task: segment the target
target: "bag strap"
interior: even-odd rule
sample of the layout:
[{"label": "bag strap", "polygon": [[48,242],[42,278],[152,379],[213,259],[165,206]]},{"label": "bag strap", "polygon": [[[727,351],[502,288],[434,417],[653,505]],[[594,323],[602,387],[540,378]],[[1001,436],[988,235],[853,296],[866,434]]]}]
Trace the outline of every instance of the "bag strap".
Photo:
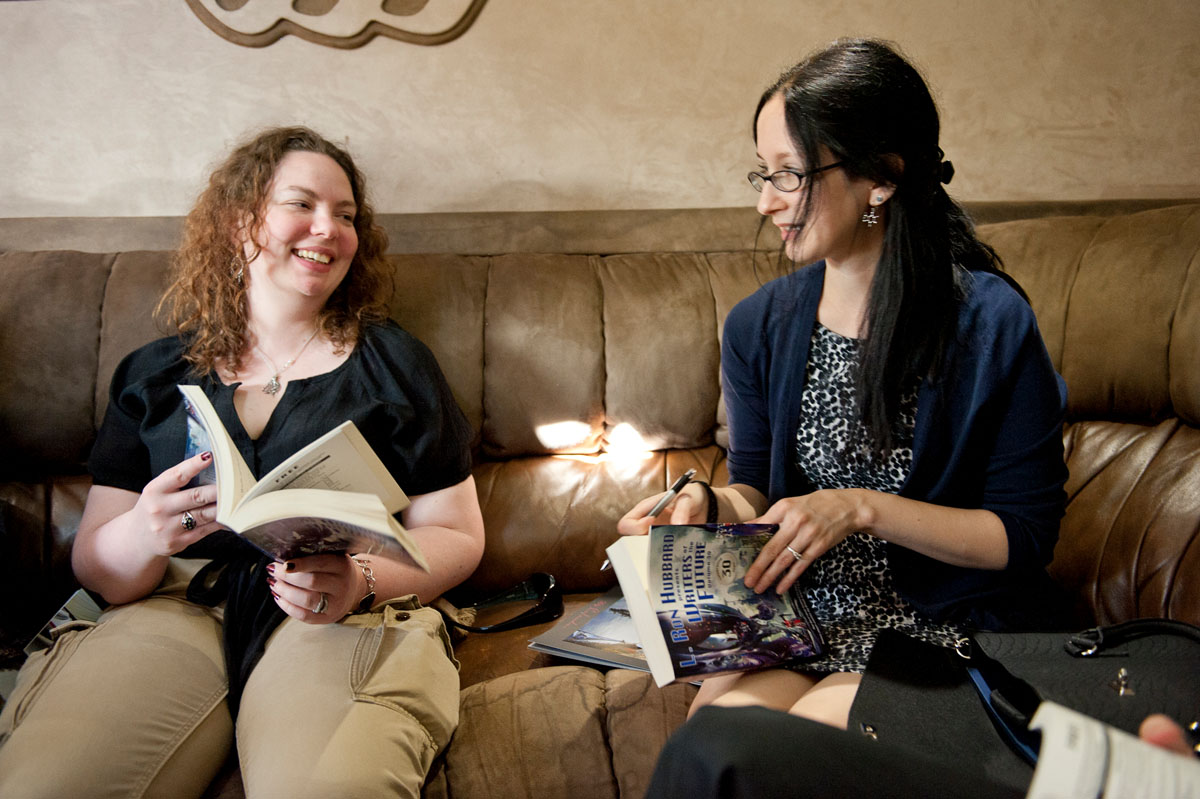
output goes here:
[{"label": "bag strap", "polygon": [[1041,734],[1029,728],[1029,723],[1043,699],[1036,689],[1026,681],[1014,675],[997,660],[989,656],[968,635],[957,642],[954,650],[967,661],[966,671],[980,698],[991,721],[1005,742],[1030,765],[1036,765],[1040,746]]},{"label": "bag strap", "polygon": [[1134,619],[1133,620],[1113,625],[1091,628],[1071,635],[1064,644],[1065,651],[1074,657],[1091,657],[1111,647],[1151,634],[1172,635],[1187,638],[1200,643],[1200,628],[1184,622],[1160,618]]}]

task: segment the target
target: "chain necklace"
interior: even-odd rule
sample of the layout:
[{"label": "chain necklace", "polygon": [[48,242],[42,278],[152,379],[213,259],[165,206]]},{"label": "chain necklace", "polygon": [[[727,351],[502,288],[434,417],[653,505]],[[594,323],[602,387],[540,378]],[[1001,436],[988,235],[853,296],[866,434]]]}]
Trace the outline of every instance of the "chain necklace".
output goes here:
[{"label": "chain necklace", "polygon": [[285,371],[299,358],[320,329],[318,325],[313,331],[295,355],[278,368],[275,363],[255,342],[254,347],[271,365],[275,369],[274,373],[262,388],[262,393],[273,396],[279,392],[281,388],[279,377]]}]

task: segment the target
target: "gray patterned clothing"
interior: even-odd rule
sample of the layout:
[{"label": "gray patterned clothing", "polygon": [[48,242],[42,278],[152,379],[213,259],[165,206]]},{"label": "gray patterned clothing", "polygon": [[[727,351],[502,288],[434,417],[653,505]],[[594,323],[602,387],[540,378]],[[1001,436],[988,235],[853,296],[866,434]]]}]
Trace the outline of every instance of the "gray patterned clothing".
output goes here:
[{"label": "gray patterned clothing", "polygon": [[[809,482],[818,489],[861,488],[897,494],[907,478],[912,461],[912,444],[916,413],[917,386],[913,386],[903,399],[896,431],[896,444],[880,468],[862,442],[862,426],[854,414],[854,377],[859,355],[860,341],[839,335],[817,323],[812,338],[796,442],[796,463]],[[855,532],[811,564],[801,579],[802,588],[825,632],[829,654],[815,663],[790,666],[795,670],[812,673],[863,672],[878,631],[885,628],[897,629],[919,639],[939,644],[950,644],[960,635],[957,627],[925,619],[895,591],[884,541],[862,532]]]}]

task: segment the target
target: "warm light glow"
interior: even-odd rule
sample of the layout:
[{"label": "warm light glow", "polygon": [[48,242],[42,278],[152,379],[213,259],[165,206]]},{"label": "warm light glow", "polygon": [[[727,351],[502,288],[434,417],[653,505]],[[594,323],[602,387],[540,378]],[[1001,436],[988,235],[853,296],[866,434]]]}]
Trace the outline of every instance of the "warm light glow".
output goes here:
[{"label": "warm light glow", "polygon": [[610,430],[607,438],[608,442],[607,451],[608,460],[619,465],[627,465],[636,469],[636,464],[653,457],[653,453],[644,438],[634,427],[627,423],[621,423]]},{"label": "warm light glow", "polygon": [[[595,454],[562,454],[554,457],[584,462],[593,463],[605,462],[633,466],[655,456],[639,432],[626,422],[609,430],[607,449]],[[583,422],[560,422],[537,426],[535,433],[539,441],[549,449],[569,449],[585,442],[591,429]]]},{"label": "warm light glow", "polygon": [[591,431],[589,425],[583,422],[575,421],[565,421],[556,423],[540,425],[535,429],[535,434],[539,442],[548,449],[569,449],[577,447],[585,443]]}]

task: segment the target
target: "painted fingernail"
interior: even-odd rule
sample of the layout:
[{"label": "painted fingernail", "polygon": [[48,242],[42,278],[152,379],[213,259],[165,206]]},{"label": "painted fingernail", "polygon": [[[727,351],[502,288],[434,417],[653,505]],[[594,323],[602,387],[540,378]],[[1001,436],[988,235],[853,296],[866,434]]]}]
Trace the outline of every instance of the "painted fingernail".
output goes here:
[{"label": "painted fingernail", "polygon": [[205,452],[201,454],[201,460],[206,462],[212,459],[212,452]]},{"label": "painted fingernail", "polygon": [[270,563],[266,565],[266,569],[269,573],[274,574],[276,569],[276,563]]},{"label": "painted fingernail", "polygon": [[280,596],[274,591],[270,591],[271,595],[273,596],[275,600],[280,600]]},{"label": "painted fingernail", "polygon": [[272,587],[276,585],[277,581],[273,576],[269,576],[267,579],[267,584]]}]

